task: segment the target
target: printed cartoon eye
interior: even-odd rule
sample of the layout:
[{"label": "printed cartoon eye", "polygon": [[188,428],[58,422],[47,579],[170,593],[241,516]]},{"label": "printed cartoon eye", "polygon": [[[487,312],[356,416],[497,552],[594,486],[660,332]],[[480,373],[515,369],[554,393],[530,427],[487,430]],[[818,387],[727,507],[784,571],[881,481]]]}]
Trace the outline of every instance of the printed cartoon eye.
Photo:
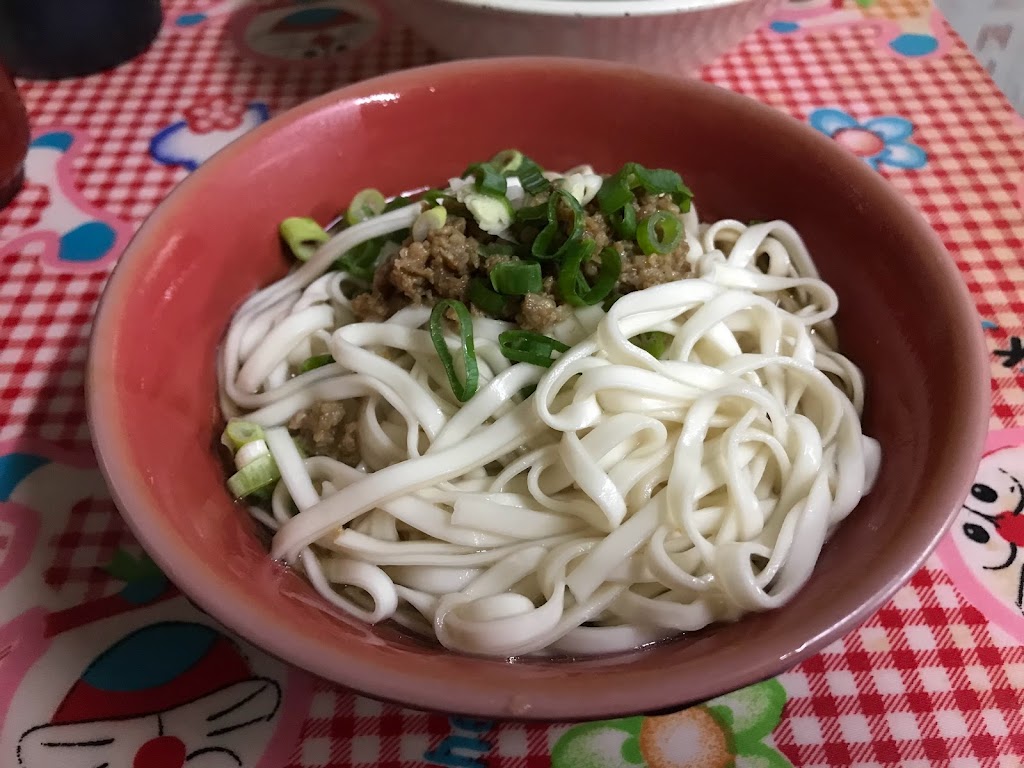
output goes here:
[{"label": "printed cartoon eye", "polygon": [[974,484],[971,489],[971,495],[976,499],[984,503],[992,503],[996,501],[998,497],[997,493],[994,489],[987,485],[978,483],[980,484]]},{"label": "printed cartoon eye", "polygon": [[967,538],[980,544],[986,544],[990,539],[989,533],[979,525],[971,523],[963,524],[963,531]]}]

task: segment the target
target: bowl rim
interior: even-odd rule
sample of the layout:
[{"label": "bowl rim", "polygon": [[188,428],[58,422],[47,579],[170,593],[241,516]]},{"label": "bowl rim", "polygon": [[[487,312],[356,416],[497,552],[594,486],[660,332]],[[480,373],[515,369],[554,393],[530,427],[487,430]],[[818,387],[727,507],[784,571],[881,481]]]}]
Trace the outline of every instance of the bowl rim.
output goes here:
[{"label": "bowl rim", "polygon": [[714,9],[751,2],[755,0],[436,0],[441,3],[518,15],[538,15],[583,18],[622,18],[634,16],[664,15]]},{"label": "bowl rim", "polygon": [[319,638],[268,628],[256,597],[239,586],[213,599],[208,586],[218,581],[204,560],[188,557],[188,547],[172,543],[179,537],[155,509],[144,477],[132,468],[127,433],[110,373],[120,326],[119,310],[137,275],[145,270],[149,254],[160,245],[161,218],[188,205],[190,193],[232,158],[246,153],[264,137],[340,102],[365,103],[429,81],[434,76],[449,78],[547,74],[556,69],[592,78],[604,75],[651,82],[659,87],[735,104],[741,101],[760,114],[767,129],[803,132],[807,141],[815,143],[851,184],[873,190],[903,212],[916,235],[930,242],[936,254],[947,255],[936,265],[948,287],[962,333],[964,370],[971,372],[958,382],[962,401],[984,407],[984,415],[964,407],[951,414],[951,431],[960,435],[956,450],[980,460],[987,431],[990,396],[989,361],[977,309],[955,263],[934,231],[904,196],[882,176],[824,136],[772,106],[706,82],[653,73],[617,63],[559,57],[512,57],[454,61],[385,74],[331,91],[284,112],[232,142],[178,184],[147,217],[118,260],[97,305],[86,368],[86,407],[98,466],[125,521],[142,546],[185,595],[225,627],[267,653],[369,697],[419,709],[499,719],[546,720],[592,720],[679,708],[777,675],[850,632],[884,605],[923,565],[953,523],[960,499],[973,480],[976,462],[960,462],[957,471],[934,479],[935,497],[951,500],[941,524],[915,531],[908,549],[918,554],[872,573],[873,592],[845,615],[811,623],[800,646],[772,647],[772,638],[764,638],[771,652],[741,668],[722,669],[714,688],[687,695],[683,687],[647,679],[635,686],[625,686],[629,674],[620,672],[615,688],[630,691],[610,705],[599,696],[581,700],[571,690],[551,689],[533,699],[524,711],[511,710],[507,699],[471,676],[436,686],[437,679],[410,666],[400,674],[380,675],[378,666],[336,662],[338,646]]}]

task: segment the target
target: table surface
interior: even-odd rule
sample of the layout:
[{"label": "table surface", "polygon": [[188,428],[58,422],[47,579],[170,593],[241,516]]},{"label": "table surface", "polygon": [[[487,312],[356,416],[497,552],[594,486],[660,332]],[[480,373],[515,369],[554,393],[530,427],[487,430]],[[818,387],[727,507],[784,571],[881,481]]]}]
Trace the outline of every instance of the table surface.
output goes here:
[{"label": "table surface", "polygon": [[[359,697],[282,664],[226,632],[190,605],[146,560],[119,518],[90,453],[82,387],[91,315],[110,269],[132,231],[173,186],[228,141],[292,105],[349,81],[435,59],[431,52],[369,0],[310,0],[303,7],[353,14],[331,34],[358,40],[361,27],[374,35],[354,51],[312,61],[303,59],[304,37],[266,32],[296,8],[291,2],[168,0],[165,27],[148,53],[110,73],[75,81],[21,83],[33,126],[27,186],[0,222],[0,767],[66,768],[193,766],[263,768],[366,765],[537,768],[552,762],[557,768],[859,766],[1019,768],[1024,762],[1024,548],[1022,526],[1000,528],[966,511],[924,569],[864,626],[779,678],[675,714],[577,725],[507,724],[415,712]],[[853,0],[793,0],[776,19],[703,72],[704,78],[789,112],[857,152],[921,210],[947,245],[978,305],[990,344],[993,403],[988,455],[979,470],[974,503],[996,511],[1015,508],[1022,492],[1006,479],[1024,470],[1024,355],[1022,123],[969,50],[925,0],[878,0],[866,7]]]}]

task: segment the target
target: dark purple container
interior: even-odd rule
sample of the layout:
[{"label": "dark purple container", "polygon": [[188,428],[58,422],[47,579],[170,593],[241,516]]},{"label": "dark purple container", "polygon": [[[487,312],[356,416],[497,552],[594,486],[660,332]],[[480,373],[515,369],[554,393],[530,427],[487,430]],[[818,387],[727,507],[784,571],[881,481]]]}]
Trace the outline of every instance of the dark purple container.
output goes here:
[{"label": "dark purple container", "polygon": [[144,51],[155,37],[161,25],[162,15],[160,0],[0,0],[0,58],[15,76],[36,79],[55,79],[83,76],[112,68]]}]

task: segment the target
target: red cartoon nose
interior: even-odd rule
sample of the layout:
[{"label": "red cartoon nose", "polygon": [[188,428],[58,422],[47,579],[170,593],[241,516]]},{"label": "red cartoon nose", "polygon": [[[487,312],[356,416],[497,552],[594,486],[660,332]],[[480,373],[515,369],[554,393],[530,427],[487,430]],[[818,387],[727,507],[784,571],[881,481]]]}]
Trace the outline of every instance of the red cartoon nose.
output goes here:
[{"label": "red cartoon nose", "polygon": [[326,33],[322,33],[310,39],[312,43],[324,49],[330,48],[334,42],[334,38]]},{"label": "red cartoon nose", "polygon": [[133,761],[133,768],[182,768],[185,762],[186,754],[186,748],[181,740],[172,736],[161,736],[149,740],[139,748]]},{"label": "red cartoon nose", "polygon": [[1015,515],[1011,512],[1007,511],[1001,513],[996,517],[995,524],[996,529],[1000,536],[1009,543],[1014,544],[1020,547],[1024,547],[1024,515]]}]

